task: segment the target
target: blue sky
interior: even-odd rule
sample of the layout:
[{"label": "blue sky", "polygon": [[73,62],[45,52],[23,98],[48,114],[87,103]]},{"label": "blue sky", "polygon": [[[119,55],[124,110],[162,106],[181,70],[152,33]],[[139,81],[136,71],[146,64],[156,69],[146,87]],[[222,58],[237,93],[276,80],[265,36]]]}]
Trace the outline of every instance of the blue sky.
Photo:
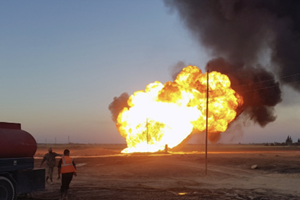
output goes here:
[{"label": "blue sky", "polygon": [[[60,142],[67,142],[69,135],[71,142],[96,143],[124,143],[125,141],[118,133],[111,119],[111,115],[108,107],[114,97],[126,92],[130,94],[137,90],[144,89],[147,84],[157,80],[163,83],[172,79],[171,74],[172,66],[179,61],[195,65],[202,69],[210,58],[191,36],[184,27],[176,14],[171,14],[161,0],[122,0],[80,1],[69,0],[63,1],[31,1],[0,1],[0,61],[1,71],[0,75],[1,107],[0,121],[21,123],[23,129],[31,133],[38,142]],[[278,120],[263,129],[256,126],[250,126],[226,135],[224,141],[244,142],[279,141],[285,140],[289,133],[295,141],[299,136],[299,104],[297,100],[284,102],[277,107]],[[299,95],[288,89],[285,94],[293,97],[289,99],[299,99]]]}]

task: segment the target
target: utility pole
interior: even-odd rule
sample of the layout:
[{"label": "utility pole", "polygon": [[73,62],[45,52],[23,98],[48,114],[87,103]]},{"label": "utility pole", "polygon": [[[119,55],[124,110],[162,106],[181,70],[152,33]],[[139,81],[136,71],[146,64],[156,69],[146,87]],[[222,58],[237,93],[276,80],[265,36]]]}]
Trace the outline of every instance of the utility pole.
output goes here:
[{"label": "utility pole", "polygon": [[208,107],[209,91],[209,71],[207,68],[207,88],[206,95],[207,99],[206,104],[206,132],[205,147],[205,175],[207,175],[207,148],[208,132]]},{"label": "utility pole", "polygon": [[148,118],[146,119],[147,133],[147,154],[148,152]]}]

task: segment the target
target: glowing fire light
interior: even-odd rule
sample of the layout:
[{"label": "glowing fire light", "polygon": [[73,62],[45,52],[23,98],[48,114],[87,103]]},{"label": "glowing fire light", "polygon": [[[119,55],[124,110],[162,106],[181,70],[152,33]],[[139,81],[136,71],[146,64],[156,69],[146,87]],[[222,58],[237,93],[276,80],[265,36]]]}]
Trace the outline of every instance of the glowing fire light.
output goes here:
[{"label": "glowing fire light", "polygon": [[[200,69],[195,66],[187,66],[178,74],[174,82],[169,81],[164,84],[157,81],[148,85],[144,91],[138,91],[131,95],[128,101],[129,108],[125,107],[119,114],[117,120],[117,128],[121,135],[126,138],[127,146],[121,153],[144,152],[156,152],[164,149],[166,144],[171,148],[175,147],[183,141],[195,129],[201,132],[206,129],[206,101],[207,75],[202,73]],[[209,137],[214,138],[213,134],[223,132],[227,129],[229,123],[234,120],[237,114],[236,109],[243,104],[243,99],[234,90],[230,88],[231,83],[228,77],[218,72],[212,71],[209,75],[209,102],[208,125]]]}]

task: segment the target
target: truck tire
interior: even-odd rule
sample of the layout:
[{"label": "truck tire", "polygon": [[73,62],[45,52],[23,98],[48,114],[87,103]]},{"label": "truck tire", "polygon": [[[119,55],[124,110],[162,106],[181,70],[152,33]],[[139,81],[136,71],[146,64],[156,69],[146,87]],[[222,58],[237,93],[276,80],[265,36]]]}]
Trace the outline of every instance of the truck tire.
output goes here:
[{"label": "truck tire", "polygon": [[0,200],[15,200],[16,196],[16,192],[13,184],[8,178],[1,176],[0,177]]}]

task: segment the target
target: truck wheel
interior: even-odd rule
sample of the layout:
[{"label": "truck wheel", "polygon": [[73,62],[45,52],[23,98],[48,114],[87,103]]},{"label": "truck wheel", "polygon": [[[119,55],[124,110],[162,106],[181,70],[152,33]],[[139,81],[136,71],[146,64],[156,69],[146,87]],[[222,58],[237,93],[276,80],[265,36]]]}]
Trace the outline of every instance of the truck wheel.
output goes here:
[{"label": "truck wheel", "polygon": [[7,178],[2,176],[0,176],[0,200],[14,200],[16,195],[15,194],[15,190],[14,186],[11,181]]}]

